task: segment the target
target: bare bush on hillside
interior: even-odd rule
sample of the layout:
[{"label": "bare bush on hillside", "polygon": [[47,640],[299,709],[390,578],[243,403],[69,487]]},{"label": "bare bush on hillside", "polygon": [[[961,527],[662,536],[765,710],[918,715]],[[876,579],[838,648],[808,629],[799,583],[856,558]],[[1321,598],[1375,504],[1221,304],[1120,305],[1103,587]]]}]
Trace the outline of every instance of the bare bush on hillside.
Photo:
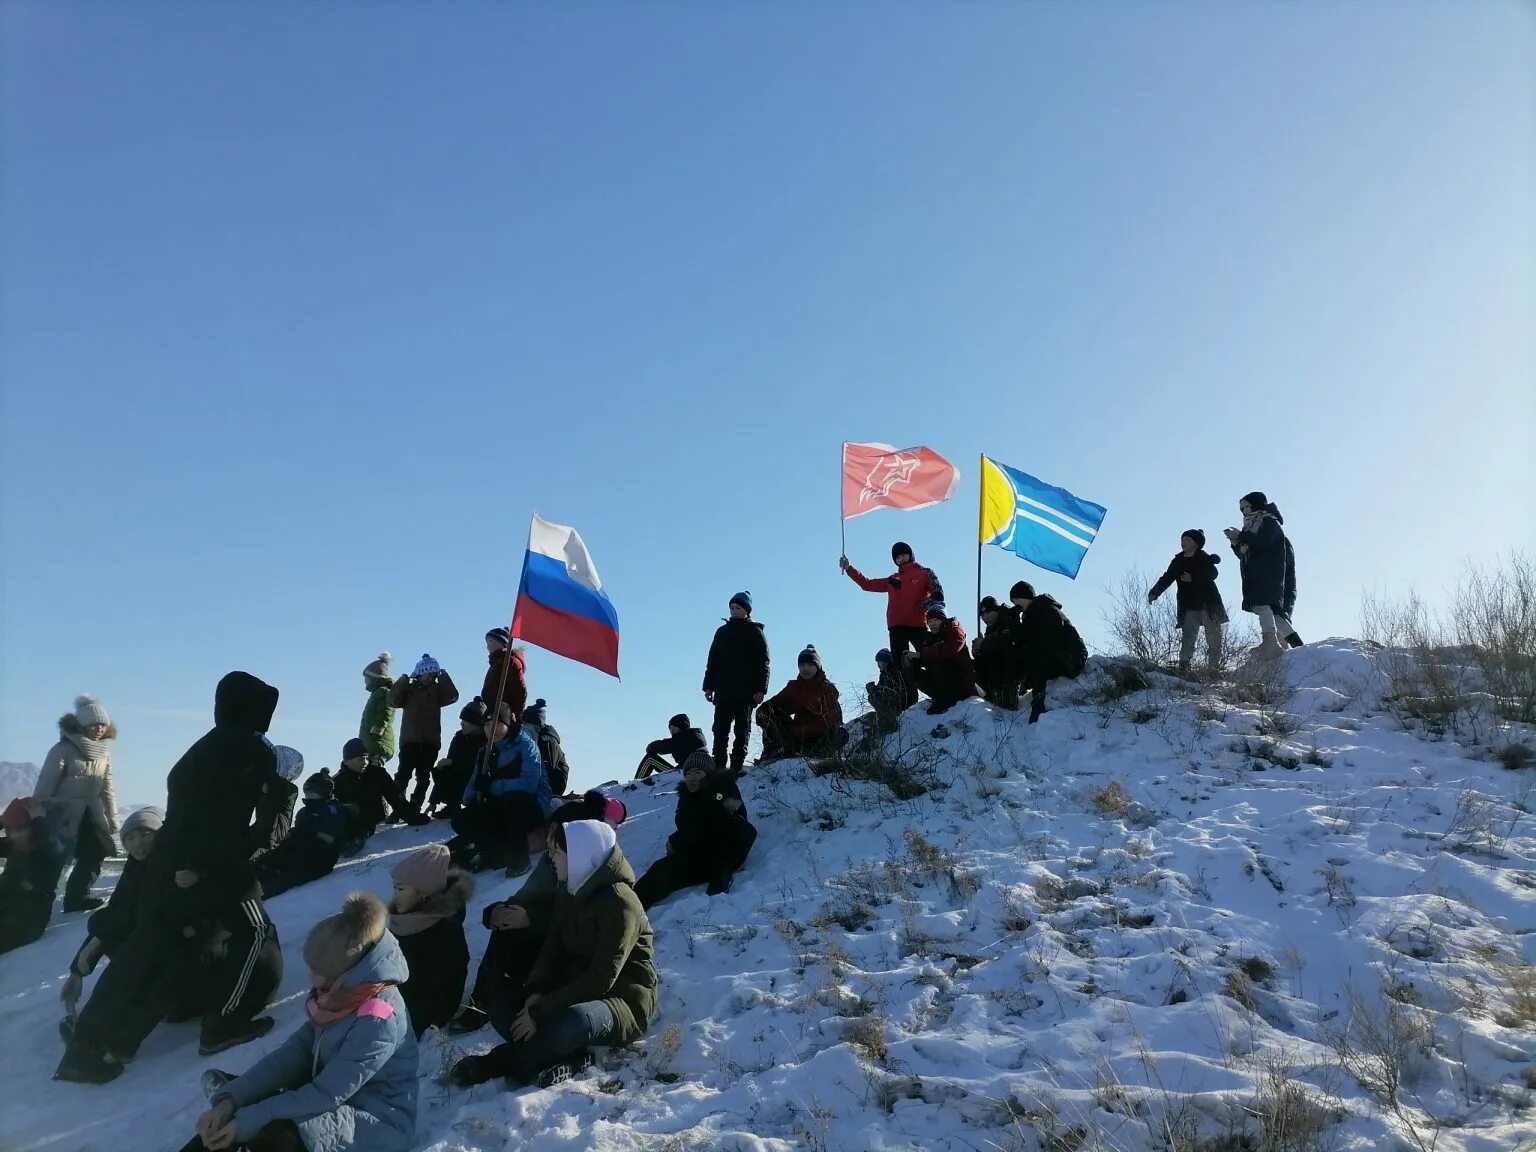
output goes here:
[{"label": "bare bush on hillside", "polygon": [[1175,592],[1171,590],[1156,604],[1149,603],[1146,595],[1154,582],[1141,568],[1132,568],[1110,589],[1108,606],[1103,613],[1103,621],[1116,647],[1115,652],[1156,667],[1177,663],[1181,637],[1176,610],[1168,602]]}]

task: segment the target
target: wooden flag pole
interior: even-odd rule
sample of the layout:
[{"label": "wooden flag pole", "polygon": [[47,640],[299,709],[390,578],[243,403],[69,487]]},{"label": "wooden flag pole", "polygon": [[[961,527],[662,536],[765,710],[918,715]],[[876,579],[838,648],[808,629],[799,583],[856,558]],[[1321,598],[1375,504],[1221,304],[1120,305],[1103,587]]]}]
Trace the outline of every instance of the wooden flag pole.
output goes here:
[{"label": "wooden flag pole", "polygon": [[845,481],[844,471],[846,466],[846,454],[847,442],[843,441],[841,446],[840,453],[839,482],[839,513],[841,536],[841,549],[840,556],[846,556],[846,520],[842,503],[843,486]]},{"label": "wooden flag pole", "polygon": [[982,596],[982,582],[984,513],[985,457],[983,453],[979,458],[978,473],[978,532],[977,555],[976,636],[980,637],[982,626],[980,604]]}]

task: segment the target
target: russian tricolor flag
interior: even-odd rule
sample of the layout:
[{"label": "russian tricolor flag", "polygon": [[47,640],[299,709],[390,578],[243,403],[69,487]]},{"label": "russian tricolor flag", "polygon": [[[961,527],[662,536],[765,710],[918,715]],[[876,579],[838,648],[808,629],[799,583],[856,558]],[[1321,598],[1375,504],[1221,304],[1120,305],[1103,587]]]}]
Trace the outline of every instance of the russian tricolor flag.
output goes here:
[{"label": "russian tricolor flag", "polygon": [[510,635],[618,678],[619,629],[616,612],[602,588],[595,565],[580,535],[572,528],[551,523],[534,514]]}]

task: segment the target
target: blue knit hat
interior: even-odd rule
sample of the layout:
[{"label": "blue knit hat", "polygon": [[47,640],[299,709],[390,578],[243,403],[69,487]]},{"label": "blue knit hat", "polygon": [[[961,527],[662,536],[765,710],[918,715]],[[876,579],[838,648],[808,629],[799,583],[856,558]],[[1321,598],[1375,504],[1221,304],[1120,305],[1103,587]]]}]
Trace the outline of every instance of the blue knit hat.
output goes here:
[{"label": "blue knit hat", "polygon": [[367,747],[361,738],[354,737],[346,742],[343,749],[341,759],[346,761],[367,755]]},{"label": "blue knit hat", "polygon": [[415,666],[412,673],[413,677],[424,677],[442,672],[440,664],[428,654],[424,654]]},{"label": "blue knit hat", "polygon": [[894,663],[894,658],[892,652],[886,648],[881,648],[875,655],[875,660],[878,665],[888,665]]},{"label": "blue knit hat", "polygon": [[728,602],[728,606],[738,604],[742,606],[750,616],[753,609],[753,603],[751,595],[749,591],[742,591],[733,595]]}]

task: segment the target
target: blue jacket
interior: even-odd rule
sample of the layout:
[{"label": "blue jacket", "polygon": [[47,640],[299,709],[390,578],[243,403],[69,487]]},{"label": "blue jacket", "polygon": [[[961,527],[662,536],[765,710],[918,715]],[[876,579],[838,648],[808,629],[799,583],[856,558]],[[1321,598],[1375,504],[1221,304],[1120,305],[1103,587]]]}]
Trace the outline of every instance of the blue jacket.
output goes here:
[{"label": "blue jacket", "polygon": [[285,1119],[296,1123],[306,1152],[409,1152],[415,1146],[418,1090],[417,1045],[403,999],[396,986],[408,979],[408,967],[396,939],[386,931],[380,941],[342,978],[345,986],[379,982],[391,984],[354,1016],[321,1028],[308,1020],[282,1044],[223,1090],[215,1100],[227,1097],[235,1103],[236,1140],[248,1143],[268,1123]]},{"label": "blue jacket", "polygon": [[[535,796],[543,812],[548,813],[552,800],[552,792],[536,739],[531,735],[527,726],[519,725],[516,730],[493,746],[492,752],[493,764],[483,795],[493,797],[527,791]],[[483,758],[476,765],[462,798],[462,803],[467,806],[475,803],[481,794],[481,776],[484,771]]]}]

